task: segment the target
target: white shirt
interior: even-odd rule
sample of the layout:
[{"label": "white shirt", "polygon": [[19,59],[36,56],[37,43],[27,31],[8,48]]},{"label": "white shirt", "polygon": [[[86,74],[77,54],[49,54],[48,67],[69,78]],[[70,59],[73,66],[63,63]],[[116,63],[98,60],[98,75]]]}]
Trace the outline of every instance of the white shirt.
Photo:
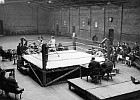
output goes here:
[{"label": "white shirt", "polygon": [[50,42],[51,47],[55,47],[55,39],[51,39]]}]

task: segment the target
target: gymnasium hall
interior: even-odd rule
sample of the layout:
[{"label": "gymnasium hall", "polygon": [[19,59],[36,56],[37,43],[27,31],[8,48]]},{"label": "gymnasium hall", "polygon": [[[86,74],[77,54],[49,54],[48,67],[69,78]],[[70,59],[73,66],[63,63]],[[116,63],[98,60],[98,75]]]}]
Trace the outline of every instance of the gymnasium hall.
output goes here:
[{"label": "gymnasium hall", "polygon": [[0,100],[140,100],[140,28],[140,0],[0,0]]}]

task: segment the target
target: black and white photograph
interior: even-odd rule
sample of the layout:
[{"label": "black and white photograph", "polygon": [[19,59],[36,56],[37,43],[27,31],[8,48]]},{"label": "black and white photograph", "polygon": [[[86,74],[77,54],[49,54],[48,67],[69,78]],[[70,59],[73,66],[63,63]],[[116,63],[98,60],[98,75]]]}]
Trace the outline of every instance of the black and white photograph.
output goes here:
[{"label": "black and white photograph", "polygon": [[0,0],[0,100],[140,100],[140,0]]}]

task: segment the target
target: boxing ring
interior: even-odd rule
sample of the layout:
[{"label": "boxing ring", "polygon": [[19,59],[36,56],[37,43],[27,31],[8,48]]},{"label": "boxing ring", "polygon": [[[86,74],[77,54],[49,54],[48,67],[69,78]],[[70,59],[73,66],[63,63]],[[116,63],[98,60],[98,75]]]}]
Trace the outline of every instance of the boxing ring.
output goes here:
[{"label": "boxing ring", "polygon": [[[66,51],[60,51],[56,52],[58,53],[57,55],[55,52],[51,52],[47,54],[49,55],[46,67],[46,69],[51,69],[60,67],[62,68],[68,66],[72,66],[85,64],[90,62],[91,58],[92,57],[94,56],[86,53],[80,52],[79,52],[75,50],[68,50]],[[31,62],[35,65],[36,65],[41,69],[43,69],[42,62],[42,53],[38,54],[26,55],[23,55],[23,58]]]},{"label": "boxing ring", "polygon": [[[58,81],[65,80],[69,79],[74,78],[85,76],[86,76],[86,73],[85,73],[87,69],[83,67],[82,66],[89,63],[92,57],[96,57],[93,55],[89,54],[85,52],[82,52],[75,49],[81,48],[80,49],[82,48],[78,46],[81,45],[85,46],[86,44],[81,43],[77,42],[77,38],[73,37],[73,41],[69,43],[68,47],[72,47],[74,50],[57,51],[53,52],[49,52],[49,48],[51,48],[46,45],[48,44],[43,44],[42,47],[42,52],[40,53],[27,55],[23,55],[21,61],[18,61],[22,64],[17,64],[17,68],[20,68],[20,66],[24,66],[25,61],[27,64],[28,62],[29,72],[30,76],[42,86],[47,86],[52,84]],[[86,45],[90,47],[91,47],[103,49],[100,47],[99,47],[89,44],[91,45]],[[25,45],[23,44],[25,39],[23,38],[21,38],[21,42],[22,46]],[[26,40],[25,43],[27,42]]]},{"label": "boxing ring", "polygon": [[[34,73],[39,73],[43,75],[42,78],[44,80],[41,80],[41,76],[40,75],[36,75],[40,78],[37,78],[41,81],[40,82],[43,86],[47,86],[50,85],[55,82],[62,79],[62,78],[66,77],[71,74],[72,74],[74,75],[68,77],[72,78],[77,77],[80,77],[79,70],[79,66],[83,64],[89,63],[92,57],[92,55],[86,53],[80,52],[73,50],[69,50],[65,51],[60,51],[56,52],[59,54],[53,53],[55,54],[51,53],[47,53],[49,54],[48,60],[46,64],[45,68],[43,68],[42,63],[42,54],[38,54],[26,55],[23,56],[23,60],[28,62],[29,64],[30,62],[30,68],[31,66],[33,70],[35,70],[39,71]],[[77,71],[78,72],[74,74],[73,73]],[[62,75],[57,75],[60,74]],[[42,70],[43,69],[45,70]]]}]

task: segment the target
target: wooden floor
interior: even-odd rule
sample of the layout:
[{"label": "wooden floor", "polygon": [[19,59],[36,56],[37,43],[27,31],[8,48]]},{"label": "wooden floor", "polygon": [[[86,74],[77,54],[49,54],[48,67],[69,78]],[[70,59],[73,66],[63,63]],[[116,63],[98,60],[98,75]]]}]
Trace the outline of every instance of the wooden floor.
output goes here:
[{"label": "wooden floor", "polygon": [[133,84],[131,80],[121,75],[118,75],[113,77],[113,80],[105,81],[107,80],[103,80],[102,79],[101,84],[96,84],[92,83],[91,78],[87,83],[86,77],[82,78],[84,79],[78,78],[68,80],[69,87],[70,91],[72,86],[75,89],[79,90],[79,92],[81,92],[85,95],[85,99],[88,98],[86,99],[90,98],[92,100],[96,99],[97,100],[122,100],[137,96],[138,95],[140,94],[140,84],[134,85],[136,84]]},{"label": "wooden floor", "polygon": [[[75,90],[70,91],[68,88],[68,86],[67,82],[63,83],[61,83],[53,85],[46,87],[42,87],[28,76],[26,76],[22,74],[16,69],[16,65],[13,65],[13,61],[6,61],[2,62],[0,58],[0,65],[3,69],[10,68],[15,68],[15,76],[18,83],[21,88],[22,86],[25,90],[22,96],[23,98],[20,100],[85,100],[83,94]],[[15,49],[18,44],[20,40],[21,39],[19,38],[24,36],[20,35],[18,36],[8,36],[0,37],[0,45],[2,45],[4,49],[10,49],[8,48]],[[126,66],[120,62],[121,63],[117,63],[116,68],[119,68],[120,70],[121,75],[127,80],[127,79],[129,80],[131,75],[134,76],[138,77],[140,80],[140,71],[133,67],[130,68]],[[15,100],[14,95],[15,94],[10,94],[10,96],[5,96],[7,95],[1,96],[0,95],[0,100]],[[55,36],[56,40],[56,41],[61,42],[68,42],[72,40],[64,37]],[[38,39],[36,38],[40,35],[26,35],[25,37],[29,39]],[[135,97],[128,99],[124,99],[127,100],[140,100],[140,96],[135,96]],[[44,33],[43,37],[47,39],[50,39],[50,35],[45,35]],[[88,48],[86,47],[85,47],[86,49]],[[92,82],[91,85],[93,85]],[[16,99],[19,100],[19,98]],[[79,84],[81,84],[80,82]]]}]

